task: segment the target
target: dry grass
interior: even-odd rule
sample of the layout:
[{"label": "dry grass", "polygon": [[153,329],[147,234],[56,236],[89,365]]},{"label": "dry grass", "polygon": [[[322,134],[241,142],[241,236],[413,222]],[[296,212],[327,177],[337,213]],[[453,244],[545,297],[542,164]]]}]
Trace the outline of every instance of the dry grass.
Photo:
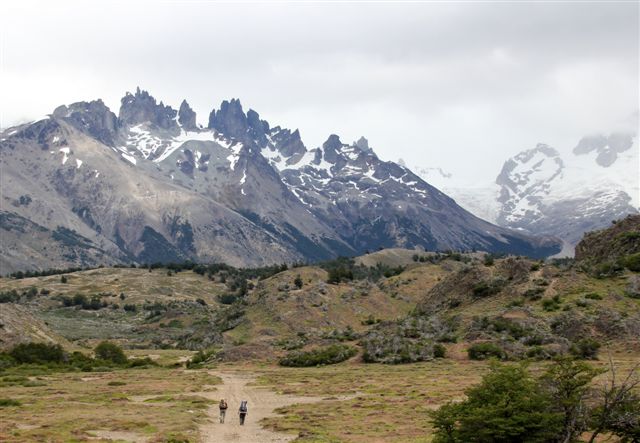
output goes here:
[{"label": "dry grass", "polygon": [[126,440],[136,439],[140,441],[165,441],[173,436],[196,441],[198,422],[204,418],[209,401],[196,393],[213,388],[220,381],[204,372],[194,372],[156,368],[97,373],[59,373],[32,377],[37,383],[14,384],[2,388],[2,396],[18,400],[22,406],[2,408],[2,419],[0,423],[0,441],[13,442],[29,442],[40,441],[55,442],[78,441],[101,436],[94,441],[109,441],[106,437],[128,436]]}]

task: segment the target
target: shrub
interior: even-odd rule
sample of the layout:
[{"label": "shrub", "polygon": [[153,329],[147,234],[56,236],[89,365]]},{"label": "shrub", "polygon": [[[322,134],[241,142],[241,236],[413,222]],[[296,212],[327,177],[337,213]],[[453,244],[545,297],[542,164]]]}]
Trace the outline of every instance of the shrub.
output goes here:
[{"label": "shrub", "polygon": [[186,364],[187,369],[193,369],[202,367],[202,365],[208,361],[211,357],[215,355],[215,351],[211,350],[207,351],[199,350]]},{"label": "shrub", "polygon": [[354,347],[345,345],[334,345],[320,348],[305,352],[293,352],[280,359],[279,363],[283,366],[294,367],[307,367],[331,364],[335,364],[346,360],[354,356],[357,352]]},{"label": "shrub", "polygon": [[124,311],[129,312],[133,312],[133,313],[137,312],[137,306],[134,304],[125,304],[123,307]]},{"label": "shrub", "polygon": [[233,294],[223,294],[218,296],[218,301],[223,304],[227,305],[231,305],[232,304],[237,300],[237,296]]},{"label": "shrub", "polygon": [[300,275],[297,275],[295,279],[294,280],[294,285],[297,287],[295,288],[301,289],[303,285],[303,283],[302,279]]},{"label": "shrub", "polygon": [[588,293],[583,296],[587,299],[596,300],[602,300],[602,296],[600,294],[596,293]]},{"label": "shrub", "polygon": [[544,310],[549,312],[558,310],[561,306],[561,301],[558,295],[555,296],[549,299],[544,299],[542,302],[542,306]]},{"label": "shrub", "polygon": [[486,254],[485,253],[483,262],[485,266],[493,266],[494,264],[494,256],[491,254]]},{"label": "shrub", "polygon": [[491,442],[539,442],[556,441],[555,437],[562,432],[562,414],[553,410],[551,396],[539,388],[538,384],[522,366],[493,365],[490,372],[484,376],[480,385],[471,388],[466,391],[466,399],[458,403],[449,403],[430,413],[435,430],[434,443]]},{"label": "shrub", "polygon": [[96,358],[112,362],[116,364],[126,364],[128,360],[121,347],[116,344],[104,341],[97,345],[94,351]]},{"label": "shrub", "polygon": [[9,353],[12,358],[19,364],[30,363],[35,363],[37,364],[53,362],[58,363],[63,362],[65,355],[61,346],[57,345],[41,343],[23,343],[15,346]]},{"label": "shrub", "polygon": [[14,407],[21,406],[21,404],[19,401],[9,398],[0,398],[0,407]]},{"label": "shrub", "polygon": [[503,283],[501,280],[497,279],[491,282],[483,281],[475,285],[472,291],[475,297],[485,297],[493,295],[498,293],[502,289]]},{"label": "shrub", "polygon": [[573,355],[577,358],[584,359],[597,359],[597,355],[600,347],[601,347],[600,343],[596,340],[591,338],[585,338],[580,340],[572,345],[570,350]]},{"label": "shrub", "polygon": [[591,273],[594,277],[599,278],[604,278],[613,277],[618,275],[622,272],[623,268],[622,264],[611,262],[605,262],[597,265],[592,268]]},{"label": "shrub", "polygon": [[496,344],[487,342],[474,344],[468,348],[467,352],[470,359],[475,360],[485,360],[491,358],[506,359],[506,354],[504,350]]},{"label": "shrub", "polygon": [[628,269],[634,272],[640,272],[640,253],[635,253],[637,254],[631,254],[626,256],[621,259],[621,264],[625,266]]},{"label": "shrub", "polygon": [[445,358],[446,356],[446,347],[439,343],[436,343],[433,348],[433,354],[434,358]]}]

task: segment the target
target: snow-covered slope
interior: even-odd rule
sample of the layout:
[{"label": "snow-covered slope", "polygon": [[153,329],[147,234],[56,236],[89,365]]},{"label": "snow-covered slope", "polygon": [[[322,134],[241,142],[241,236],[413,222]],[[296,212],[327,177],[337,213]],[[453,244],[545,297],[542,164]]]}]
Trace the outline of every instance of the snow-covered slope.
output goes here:
[{"label": "snow-covered slope", "polygon": [[456,180],[455,174],[433,168],[416,170],[425,178],[455,199],[460,205],[480,216],[499,225],[538,235],[556,235],[565,241],[564,254],[571,254],[576,243],[585,231],[605,227],[613,220],[638,211],[640,204],[640,158],[637,136],[631,133],[618,132],[608,135],[593,135],[582,138],[571,152],[561,153],[553,147],[543,144],[516,154],[505,162],[494,183],[481,183],[476,186],[461,186]]}]

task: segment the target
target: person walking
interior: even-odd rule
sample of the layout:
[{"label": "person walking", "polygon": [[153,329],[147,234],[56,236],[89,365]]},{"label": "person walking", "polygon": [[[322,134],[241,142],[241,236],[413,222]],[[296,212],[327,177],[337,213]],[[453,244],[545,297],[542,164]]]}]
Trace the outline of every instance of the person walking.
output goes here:
[{"label": "person walking", "polygon": [[225,400],[223,399],[221,399],[219,404],[220,416],[220,423],[223,424],[225,419],[226,411],[228,408],[228,406]]},{"label": "person walking", "polygon": [[239,415],[240,425],[244,425],[245,420],[246,416],[248,413],[247,400],[242,400],[241,403],[239,410]]}]

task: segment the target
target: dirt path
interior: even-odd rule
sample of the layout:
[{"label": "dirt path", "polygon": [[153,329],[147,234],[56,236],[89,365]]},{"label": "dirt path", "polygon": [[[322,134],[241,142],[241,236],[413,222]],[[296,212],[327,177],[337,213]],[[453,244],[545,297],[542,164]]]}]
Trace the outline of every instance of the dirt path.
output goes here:
[{"label": "dirt path", "polygon": [[[222,442],[245,443],[289,442],[297,437],[293,435],[278,433],[262,428],[259,423],[263,418],[276,415],[273,410],[283,406],[299,403],[312,403],[322,401],[322,398],[312,397],[301,397],[286,395],[280,395],[266,388],[247,385],[255,380],[255,376],[249,374],[213,373],[223,379],[223,384],[216,386],[217,390],[212,392],[198,393],[217,402],[223,397],[229,405],[224,425],[219,423],[219,410],[217,404],[211,407],[208,412],[209,420],[200,429],[203,443],[217,443]],[[238,408],[242,400],[248,400],[248,413],[244,426],[239,426]]]}]

